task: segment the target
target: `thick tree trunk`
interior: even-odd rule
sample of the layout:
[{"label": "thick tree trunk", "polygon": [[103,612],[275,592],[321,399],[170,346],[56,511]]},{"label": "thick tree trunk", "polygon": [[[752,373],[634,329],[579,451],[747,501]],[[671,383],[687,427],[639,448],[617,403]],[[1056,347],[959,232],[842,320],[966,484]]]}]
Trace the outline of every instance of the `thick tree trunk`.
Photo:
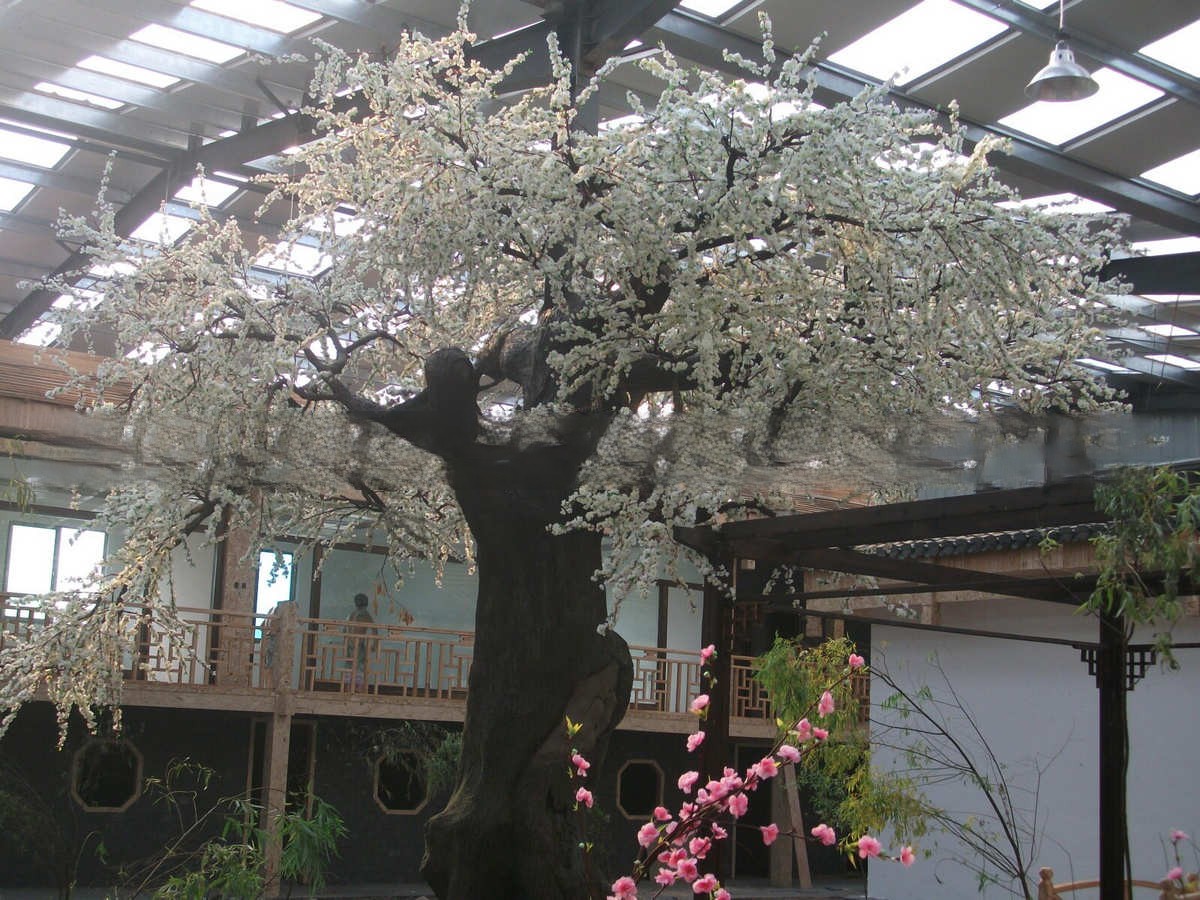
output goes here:
[{"label": "thick tree trunk", "polygon": [[[576,467],[562,459],[534,459],[529,454],[496,467],[478,459],[450,462],[450,475],[476,540],[479,576],[475,653],[470,678],[459,782],[445,810],[430,820],[422,872],[441,900],[503,900],[509,898],[580,900],[591,895],[599,876],[588,872],[579,847],[578,814],[573,811],[575,790],[582,782],[568,779],[569,748],[573,745],[598,766],[610,734],[624,714],[628,701],[632,668],[628,648],[616,634],[597,632],[606,617],[605,592],[590,579],[601,560],[601,537],[590,533],[552,535],[548,531]],[[567,742],[565,717],[584,724],[575,740]]]}]

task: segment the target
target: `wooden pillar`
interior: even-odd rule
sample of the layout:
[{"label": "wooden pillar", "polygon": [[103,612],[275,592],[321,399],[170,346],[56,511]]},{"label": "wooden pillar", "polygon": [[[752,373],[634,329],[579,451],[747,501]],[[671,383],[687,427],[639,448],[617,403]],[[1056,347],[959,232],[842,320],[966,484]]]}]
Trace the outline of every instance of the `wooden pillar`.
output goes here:
[{"label": "wooden pillar", "polygon": [[271,627],[274,631],[275,647],[268,683],[273,691],[274,710],[267,724],[264,760],[264,804],[261,826],[264,832],[264,897],[279,897],[281,845],[279,838],[279,821],[286,810],[290,742],[295,696],[293,685],[293,669],[295,662],[295,648],[298,632],[298,620],[294,603],[281,603],[272,618]]},{"label": "wooden pillar", "polygon": [[1126,658],[1127,652],[1126,623],[1123,615],[1103,612],[1100,616],[1099,645],[1097,652],[1097,680],[1099,691],[1099,804],[1100,900],[1124,900],[1124,882],[1126,875],[1127,824],[1126,797],[1127,761]]},{"label": "wooden pillar", "polygon": [[227,529],[220,545],[218,581],[221,588],[218,606],[222,613],[215,633],[211,652],[215,654],[215,673],[217,685],[225,686],[246,687],[251,686],[254,634],[253,619],[257,581],[257,571],[251,555],[252,548],[250,534],[233,523]]},{"label": "wooden pillar", "polygon": [[[730,595],[724,590],[706,582],[703,591],[703,607],[701,625],[701,646],[713,645],[718,655],[710,668],[716,680],[715,685],[703,682],[700,686],[701,693],[709,693],[710,701],[708,715],[702,726],[706,734],[701,749],[700,770],[702,784],[710,777],[720,776],[724,766],[733,763],[733,749],[730,737],[731,673]],[[723,881],[728,873],[732,842],[726,841],[726,845],[714,860],[716,877]],[[733,558],[713,559],[714,565],[724,567],[729,574],[731,591],[735,574]]]}]

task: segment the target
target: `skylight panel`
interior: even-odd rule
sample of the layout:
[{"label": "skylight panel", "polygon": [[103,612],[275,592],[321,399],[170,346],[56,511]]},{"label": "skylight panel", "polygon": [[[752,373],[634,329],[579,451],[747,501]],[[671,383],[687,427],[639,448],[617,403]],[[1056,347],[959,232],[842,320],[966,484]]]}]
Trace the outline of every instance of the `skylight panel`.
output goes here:
[{"label": "skylight panel", "polygon": [[1000,124],[1055,145],[1059,145],[1117,119],[1163,95],[1161,91],[1109,68],[1101,68],[1092,75],[1099,85],[1099,91],[1088,98],[1067,103],[1042,101],[1035,102],[999,120]]},{"label": "skylight panel", "polygon": [[1169,323],[1157,323],[1155,324],[1140,326],[1141,330],[1157,336],[1170,338],[1193,337],[1198,336],[1196,331]]},{"label": "skylight panel", "polygon": [[182,188],[174,195],[175,199],[191,204],[212,207],[219,207],[240,189],[236,186],[227,184],[222,182],[196,177],[187,185]]},{"label": "skylight panel", "polygon": [[164,89],[179,83],[182,79],[149,69],[96,55],[92,55],[81,60],[76,64],[81,68],[160,89]]},{"label": "skylight panel", "polygon": [[1159,304],[1168,304],[1193,303],[1200,300],[1200,294],[1138,294],[1137,296],[1144,300]]},{"label": "skylight panel", "polygon": [[74,102],[94,106],[108,110],[115,110],[124,106],[125,102],[44,81],[34,85],[34,90]]},{"label": "skylight panel", "polygon": [[1200,251],[1200,237],[1192,236],[1149,241],[1136,242],[1131,245],[1134,251],[1147,256],[1155,256]]},{"label": "skylight panel", "polygon": [[1198,20],[1141,48],[1140,53],[1150,57],[1196,77],[1200,77],[1200,18]]},{"label": "skylight panel", "polygon": [[33,190],[35,185],[25,182],[0,176],[0,211],[11,211],[25,199]]},{"label": "skylight panel", "polygon": [[332,258],[317,247],[292,241],[282,241],[262,252],[253,263],[262,268],[278,272],[312,277],[329,268],[332,263]]},{"label": "skylight panel", "polygon": [[1088,215],[1112,212],[1113,208],[1097,201],[1081,197],[1073,193],[1060,193],[1051,195],[1000,202],[997,206],[1007,209],[1034,208],[1043,208],[1052,207],[1054,211],[1082,215]]},{"label": "skylight panel", "polygon": [[245,53],[245,49],[237,46],[158,24],[151,24],[131,34],[130,39],[156,47],[196,58],[216,64],[223,64]]},{"label": "skylight panel", "polygon": [[1123,366],[1107,361],[1088,357],[1075,360],[1078,364],[1093,368],[1115,373],[1130,373],[1131,370]]},{"label": "skylight panel", "polygon": [[49,169],[55,167],[72,148],[69,144],[38,137],[6,129],[0,127],[0,157]]},{"label": "skylight panel", "polygon": [[1161,363],[1183,369],[1190,370],[1200,370],[1200,361],[1191,358],[1179,356],[1174,354],[1147,354],[1144,358],[1150,361]]},{"label": "skylight panel", "polygon": [[1004,23],[949,0],[925,0],[914,7],[885,23],[829,57],[830,61],[884,81],[894,76],[896,85],[903,85],[937,68],[1007,30]]},{"label": "skylight panel", "polygon": [[285,34],[291,34],[321,19],[321,15],[292,5],[281,0],[191,0],[192,7],[247,23],[251,25]]},{"label": "skylight panel", "polygon": [[192,227],[193,223],[189,218],[157,212],[151,215],[136,229],[131,233],[131,237],[139,240],[157,244],[172,245]]},{"label": "skylight panel", "polygon": [[1142,173],[1142,177],[1189,195],[1200,194],[1200,148]]},{"label": "skylight panel", "polygon": [[678,5],[682,8],[713,19],[718,19],[740,4],[743,0],[684,0]]}]

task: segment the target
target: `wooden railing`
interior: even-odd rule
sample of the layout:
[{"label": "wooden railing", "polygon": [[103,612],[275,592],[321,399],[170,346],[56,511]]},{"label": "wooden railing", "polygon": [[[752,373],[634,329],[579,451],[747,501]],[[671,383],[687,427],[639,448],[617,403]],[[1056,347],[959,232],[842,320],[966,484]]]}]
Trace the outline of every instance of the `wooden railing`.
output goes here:
[{"label": "wooden railing", "polygon": [[[731,719],[773,720],[774,715],[766,691],[753,677],[754,657],[734,655],[731,660]],[[869,718],[870,684],[869,675],[857,673],[851,675],[850,685],[853,698],[858,704],[858,722],[865,725]]]},{"label": "wooden railing", "polygon": [[[315,697],[326,693],[377,698],[418,698],[435,702],[465,698],[474,649],[472,632],[299,617],[292,610],[268,616],[180,606],[177,626],[168,627],[143,607],[129,606],[125,611],[134,646],[120,662],[127,680],[150,687],[159,684],[228,692],[268,692],[284,690]],[[668,730],[695,726],[687,723],[691,700],[702,691],[698,654],[694,651],[631,645],[634,670],[630,710],[663,715],[677,723]],[[731,658],[730,718],[765,733],[773,726],[773,714],[765,691],[753,680],[753,657],[735,656]],[[52,613],[21,603],[18,598],[0,593],[0,648],[8,635],[26,636],[44,626]],[[860,704],[860,720],[866,722],[870,678],[855,675],[852,688]]]}]

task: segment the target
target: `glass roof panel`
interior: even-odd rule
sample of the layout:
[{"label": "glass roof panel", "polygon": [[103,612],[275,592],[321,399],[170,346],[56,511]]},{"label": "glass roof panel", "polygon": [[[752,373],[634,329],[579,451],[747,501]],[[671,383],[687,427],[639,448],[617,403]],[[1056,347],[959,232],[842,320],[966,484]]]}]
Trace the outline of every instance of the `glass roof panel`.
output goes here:
[{"label": "glass roof panel", "polygon": [[1163,95],[1161,91],[1109,68],[1102,68],[1092,74],[1101,88],[1092,97],[1067,103],[1043,101],[1033,103],[999,120],[1001,125],[1023,132],[1051,144],[1059,145],[1127,114]]},{"label": "glass roof panel", "polygon": [[69,144],[8,130],[0,127],[0,157],[46,168],[54,168],[72,148]]},{"label": "glass roof panel", "polygon": [[1165,364],[1188,370],[1200,370],[1200,361],[1186,357],[1179,356],[1174,354],[1147,354],[1144,358],[1151,361]]},{"label": "glass roof panel", "polygon": [[1200,78],[1200,18],[1194,22],[1143,47],[1139,52],[1191,75]]},{"label": "glass roof panel", "polygon": [[150,243],[172,245],[192,227],[192,220],[179,216],[156,212],[151,215],[136,229],[131,234],[132,238]]},{"label": "glass roof panel", "polygon": [[182,79],[149,69],[96,55],[92,55],[79,61],[77,65],[82,68],[157,88],[164,89],[179,83]]},{"label": "glass roof panel", "polygon": [[332,258],[317,247],[292,241],[282,241],[263,251],[254,261],[254,264],[268,270],[290,274],[308,276],[315,276],[328,268],[332,263]]},{"label": "glass roof panel", "polygon": [[1131,245],[1134,251],[1147,256],[1153,256],[1200,251],[1200,237],[1194,236],[1183,237],[1148,241],[1136,242]]},{"label": "glass roof panel", "polygon": [[115,110],[125,106],[124,102],[110,98],[70,88],[50,82],[43,81],[34,85],[34,90],[74,102],[98,107],[108,110]]},{"label": "glass roof panel", "polygon": [[25,182],[0,176],[0,211],[11,211],[33,191],[35,185]]},{"label": "glass roof panel", "polygon": [[1158,323],[1156,324],[1146,325],[1140,326],[1141,330],[1156,335],[1169,338],[1182,337],[1197,336],[1197,332],[1193,330],[1169,323]]},{"label": "glass roof panel", "polygon": [[1090,199],[1081,197],[1073,193],[1061,193],[1017,200],[1004,201],[997,204],[999,207],[1008,209],[1053,207],[1053,211],[1084,215],[1099,214],[1113,211],[1112,207],[1106,205]]},{"label": "glass roof panel", "polygon": [[212,207],[218,207],[240,189],[236,186],[213,180],[196,177],[187,185],[175,193],[174,198],[190,204]]},{"label": "glass roof panel", "polygon": [[[1200,194],[1200,148],[1142,173],[1142,177],[1189,195]],[[1198,55],[1200,55],[1200,45],[1198,45]]]},{"label": "glass roof panel", "polygon": [[1127,368],[1114,363],[1094,358],[1087,357],[1076,360],[1079,364],[1109,372],[1128,373],[1132,371]]},{"label": "glass roof panel", "polygon": [[684,0],[679,5],[679,7],[713,19],[719,18],[740,4],[743,0]]},{"label": "glass roof panel", "polygon": [[190,6],[266,29],[285,34],[290,34],[322,19],[321,14],[302,9],[280,0],[192,0]]},{"label": "glass roof panel", "polygon": [[895,84],[902,85],[956,58],[989,39],[1008,30],[1004,23],[949,0],[924,0],[919,4],[880,26],[829,57],[831,61],[884,81],[895,76]]},{"label": "glass roof panel", "polygon": [[131,34],[130,39],[171,51],[217,64],[223,64],[245,53],[244,49],[233,45],[158,24],[151,24]]}]

